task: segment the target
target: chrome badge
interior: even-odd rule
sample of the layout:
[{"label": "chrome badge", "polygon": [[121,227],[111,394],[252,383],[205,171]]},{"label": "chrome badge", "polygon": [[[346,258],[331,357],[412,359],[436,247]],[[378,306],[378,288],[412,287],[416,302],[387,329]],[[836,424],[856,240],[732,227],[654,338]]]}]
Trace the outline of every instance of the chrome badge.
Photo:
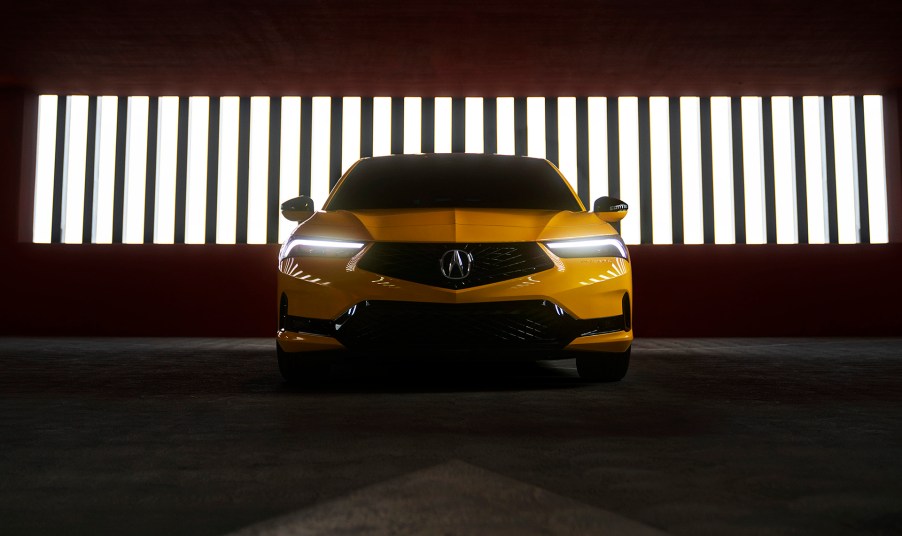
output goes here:
[{"label": "chrome badge", "polygon": [[458,280],[464,279],[469,276],[473,266],[473,256],[468,251],[457,249],[446,251],[441,258],[440,263],[441,272],[447,279]]}]

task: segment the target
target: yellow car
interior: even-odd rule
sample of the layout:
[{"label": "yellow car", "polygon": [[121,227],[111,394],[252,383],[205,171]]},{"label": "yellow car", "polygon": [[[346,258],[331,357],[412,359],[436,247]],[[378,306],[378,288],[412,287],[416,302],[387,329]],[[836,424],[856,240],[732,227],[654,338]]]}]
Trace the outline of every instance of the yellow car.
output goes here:
[{"label": "yellow car", "polygon": [[353,165],[335,186],[321,211],[315,211],[312,200],[303,196],[282,203],[282,215],[300,223],[279,252],[277,353],[280,370],[288,382],[306,382],[322,377],[336,357],[379,354],[404,355],[424,360],[451,357],[491,359],[509,357],[534,360],[575,358],[580,377],[592,381],[618,381],[628,371],[632,334],[632,276],[628,250],[611,224],[626,216],[627,204],[607,196],[596,200],[593,212],[588,212],[558,169],[547,160],[513,156],[470,154],[422,154],[363,158]]}]

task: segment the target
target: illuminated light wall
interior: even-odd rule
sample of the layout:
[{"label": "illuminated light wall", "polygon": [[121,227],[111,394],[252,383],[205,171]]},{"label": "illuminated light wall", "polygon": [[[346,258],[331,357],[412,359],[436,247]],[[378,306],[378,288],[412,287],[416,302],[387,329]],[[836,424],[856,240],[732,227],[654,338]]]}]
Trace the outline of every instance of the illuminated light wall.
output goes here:
[{"label": "illuminated light wall", "polygon": [[341,175],[360,157],[407,153],[485,152],[546,158],[558,166],[588,208],[598,196],[611,195],[629,202],[631,212],[619,228],[626,242],[655,244],[820,243],[883,243],[889,240],[881,96],[729,97],[508,97],[496,98],[404,97],[164,97],[66,96],[44,95],[39,98],[33,237],[35,243],[275,243],[284,240],[293,225],[279,217],[278,204],[297,195],[310,195],[319,208]]}]

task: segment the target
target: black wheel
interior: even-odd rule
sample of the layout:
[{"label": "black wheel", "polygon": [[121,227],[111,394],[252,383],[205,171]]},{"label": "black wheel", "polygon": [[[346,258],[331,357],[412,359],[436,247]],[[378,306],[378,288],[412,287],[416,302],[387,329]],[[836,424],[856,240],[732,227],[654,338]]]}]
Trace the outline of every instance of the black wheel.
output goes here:
[{"label": "black wheel", "polygon": [[328,361],[316,353],[286,352],[276,343],[279,368],[282,375],[286,382],[297,385],[309,385],[317,383],[323,380],[328,376],[331,367]]},{"label": "black wheel", "polygon": [[581,356],[576,358],[577,369],[581,379],[588,381],[601,382],[613,382],[621,380],[625,375],[629,367],[629,362],[631,347],[624,352],[620,353],[592,353],[591,355]]}]

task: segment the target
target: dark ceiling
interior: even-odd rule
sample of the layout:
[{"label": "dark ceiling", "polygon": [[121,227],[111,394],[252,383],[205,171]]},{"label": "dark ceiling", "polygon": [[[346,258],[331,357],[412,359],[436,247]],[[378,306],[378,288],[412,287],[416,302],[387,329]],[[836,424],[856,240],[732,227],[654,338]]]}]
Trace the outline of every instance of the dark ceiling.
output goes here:
[{"label": "dark ceiling", "polygon": [[562,2],[527,0],[490,0],[457,2],[391,1],[328,1],[294,2],[271,0],[228,2],[172,1],[20,0],[15,7],[5,7],[0,25],[0,86],[23,87],[41,92],[145,94],[577,95],[881,93],[902,88],[902,1],[699,1],[695,0]]}]

